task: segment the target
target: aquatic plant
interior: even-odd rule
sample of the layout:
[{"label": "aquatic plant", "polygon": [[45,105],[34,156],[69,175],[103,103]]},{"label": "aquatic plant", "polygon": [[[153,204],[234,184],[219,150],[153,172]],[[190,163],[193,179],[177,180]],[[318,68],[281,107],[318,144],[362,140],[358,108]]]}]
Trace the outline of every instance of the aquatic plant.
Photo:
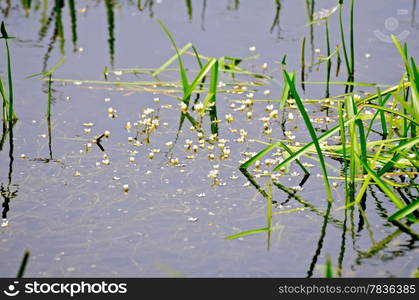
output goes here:
[{"label": "aquatic plant", "polygon": [[8,95],[6,92],[1,75],[0,78],[0,92],[3,100],[2,111],[2,117],[4,126],[7,122],[10,127],[18,120],[14,111],[14,99],[13,88],[12,71],[10,53],[8,42],[9,39],[13,39],[14,37],[8,35],[4,22],[2,21],[0,29],[1,35],[0,39],[4,39],[6,50],[7,73],[8,89]]}]

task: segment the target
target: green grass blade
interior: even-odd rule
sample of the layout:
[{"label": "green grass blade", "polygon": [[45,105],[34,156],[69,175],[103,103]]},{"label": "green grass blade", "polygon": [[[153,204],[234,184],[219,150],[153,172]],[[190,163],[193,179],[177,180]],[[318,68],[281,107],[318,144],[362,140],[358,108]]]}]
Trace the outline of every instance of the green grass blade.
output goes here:
[{"label": "green grass blade", "polygon": [[306,38],[305,35],[302,42],[301,51],[301,86],[303,91],[305,91],[305,56],[305,52]]},{"label": "green grass blade", "polygon": [[17,278],[22,278],[24,274],[27,264],[29,259],[30,253],[29,251],[25,251],[24,255],[22,260],[17,274]]},{"label": "green grass blade", "polygon": [[[330,81],[329,84],[332,85],[348,85],[353,86],[370,87],[375,87],[379,86],[375,83],[354,82],[343,81]],[[304,83],[309,84],[323,85],[327,83],[328,82],[320,81],[307,81]]]},{"label": "green grass blade", "polygon": [[[384,111],[381,110],[380,113],[380,118],[382,130],[382,134],[384,139],[386,139],[388,132],[387,128],[385,115]],[[387,100],[385,100],[390,98],[389,96],[384,99],[384,101],[381,95],[381,92],[378,88],[379,100],[379,104],[382,108],[385,105]]]},{"label": "green grass blade", "polygon": [[10,52],[8,44],[8,38],[5,38],[6,51],[7,59],[7,64],[8,84],[8,88],[9,88],[8,92],[9,96],[8,100],[9,108],[8,112],[9,114],[8,119],[9,123],[13,122],[13,121],[17,120],[17,118],[14,112],[14,104],[13,83],[12,78],[11,63]]},{"label": "green grass blade", "polygon": [[8,106],[8,102],[6,92],[4,88],[3,81],[1,77],[0,78],[0,93],[2,97],[3,101],[2,102],[2,114],[3,122],[6,123],[8,119],[8,111],[7,113]]},{"label": "green grass blade", "polygon": [[105,80],[107,81],[108,79],[109,71],[106,65],[103,70],[103,75]]},{"label": "green grass blade", "polygon": [[410,67],[409,60],[407,53],[407,46],[404,50],[402,47],[396,36],[392,35],[392,38],[403,60],[408,76],[408,78],[411,84],[412,90],[412,97],[413,107],[415,111],[415,115],[419,117],[419,85],[418,87],[417,82],[415,79],[415,71],[417,74],[416,65]]},{"label": "green grass blade", "polygon": [[265,227],[265,228],[254,229],[252,230],[246,231],[236,234],[231,235],[226,237],[225,239],[228,240],[230,240],[238,238],[249,235],[263,232],[267,232],[271,230],[270,229]]},{"label": "green grass blade", "polygon": [[[327,60],[326,73],[326,93],[325,98],[329,98],[330,94],[330,86],[329,81],[330,83],[331,69],[332,65],[330,60],[331,59]],[[328,58],[331,54],[330,39],[328,19],[325,20],[326,36],[326,42],[327,54]]]},{"label": "green grass blade", "polygon": [[393,95],[394,99],[402,105],[403,109],[416,119],[418,119],[419,117],[419,116],[416,116],[415,118],[415,113],[413,109],[401,96],[396,93],[393,93]]},{"label": "green grass blade", "polygon": [[184,54],[187,50],[193,46],[192,43],[188,43],[178,52],[168,60],[152,73],[153,78],[154,77],[157,77],[160,73],[167,69],[177,58],[178,60],[178,55],[180,55]]},{"label": "green grass blade", "polygon": [[177,56],[178,61],[180,70],[180,73],[182,81],[184,93],[186,93],[187,90],[189,86],[187,77],[186,73],[182,60],[181,56],[174,40],[170,33],[162,21],[158,20],[157,21],[164,31],[168,37],[172,44],[175,49]]},{"label": "green grass blade", "polygon": [[363,165],[365,169],[372,177],[375,182],[393,203],[397,208],[401,209],[405,207],[405,205],[400,199],[378,175],[369,167],[367,162],[363,160],[360,159],[360,161]]},{"label": "green grass blade", "polygon": [[215,61],[215,62],[212,67],[211,72],[210,90],[210,94],[212,95],[209,101],[211,109],[210,110],[211,129],[212,134],[217,134],[218,136],[218,124],[216,121],[218,120],[217,115],[217,105],[216,100],[218,81],[218,61]]},{"label": "green grass blade", "polygon": [[52,91],[51,86],[52,82],[51,79],[52,75],[50,73],[48,83],[48,94],[47,111],[47,118],[49,122],[51,119],[51,109],[52,95]]},{"label": "green grass blade", "polygon": [[358,127],[359,139],[359,143],[361,154],[361,158],[362,160],[366,160],[367,158],[367,152],[366,139],[364,129],[364,125],[362,121],[363,120],[356,120],[355,123]]},{"label": "green grass blade", "polygon": [[[376,112],[372,118],[368,127],[366,135],[366,138],[368,138],[375,120],[380,113],[381,124],[383,136],[384,140],[386,138],[388,134],[386,120],[385,115],[383,111],[376,111]],[[378,92],[379,96],[378,95],[379,102],[379,106],[384,107],[387,102],[390,98],[391,94],[387,94],[383,99],[381,92],[378,88]]]},{"label": "green grass blade", "polygon": [[272,204],[271,187],[271,182],[268,182],[267,187],[267,196],[268,194],[267,201],[267,227],[270,231],[271,228],[272,216]]},{"label": "green grass blade", "polygon": [[285,70],[285,75],[290,88],[290,92],[295,100],[298,107],[311,137],[319,157],[320,164],[323,175],[323,177],[325,184],[327,197],[329,202],[333,202],[333,198],[332,196],[329,182],[326,168],[324,159],[318,138],[303,104],[295,88],[294,83],[291,78]]},{"label": "green grass blade", "polygon": [[362,107],[368,107],[376,109],[382,111],[388,112],[402,117],[403,118],[404,118],[415,124],[417,127],[419,124],[416,120],[415,120],[408,116],[399,112],[400,111],[393,110],[389,108],[385,107],[382,107],[378,105],[368,104],[363,104]]},{"label": "green grass blade", "polygon": [[200,67],[201,70],[203,68],[203,64],[197,50],[195,46],[192,45],[192,48],[198,63]]},{"label": "green grass blade", "polygon": [[350,38],[351,58],[351,80],[349,81],[353,81],[356,79],[354,78],[355,72],[355,54],[354,35],[354,0],[351,0],[350,20]]},{"label": "green grass blade", "polygon": [[[388,218],[388,221],[400,220],[402,218],[407,216],[415,211],[419,209],[419,199],[417,199],[411,203],[403,208],[399,210],[399,211],[392,215]],[[412,217],[414,217],[413,214]]]},{"label": "green grass blade", "polygon": [[338,103],[338,107],[339,125],[342,149],[343,159],[343,169],[345,180],[345,191],[348,191],[348,163],[347,159],[346,142],[346,132],[344,122],[343,114],[342,103]]},{"label": "green grass blade", "polygon": [[[296,162],[300,167],[305,174],[306,175],[310,175],[310,173],[304,166],[299,159],[296,159]],[[289,153],[290,156],[294,155],[294,152],[285,144],[281,142],[279,142],[280,146]]]},{"label": "green grass blade", "polygon": [[395,147],[390,149],[389,152],[397,152],[404,151],[408,150],[414,146],[419,143],[419,136],[413,138],[406,142]]}]

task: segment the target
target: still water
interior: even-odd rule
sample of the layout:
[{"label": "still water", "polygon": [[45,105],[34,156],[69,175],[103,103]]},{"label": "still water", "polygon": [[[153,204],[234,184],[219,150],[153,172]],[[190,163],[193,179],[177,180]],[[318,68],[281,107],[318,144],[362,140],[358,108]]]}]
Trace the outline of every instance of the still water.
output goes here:
[{"label": "still water", "polygon": [[[307,180],[295,165],[279,181],[288,188],[300,186],[296,195],[272,186],[273,216],[271,233],[262,232],[231,240],[224,239],[229,235],[266,226],[266,200],[255,187],[267,183],[263,176],[250,180],[237,169],[245,158],[244,153],[260,151],[265,145],[252,140],[271,142],[263,133],[263,117],[270,102],[255,102],[251,119],[239,110],[235,100],[244,100],[247,92],[253,92],[256,99],[274,100],[281,97],[282,87],[281,59],[287,54],[287,70],[299,69],[301,40],[307,36],[306,63],[314,63],[319,55],[325,53],[324,26],[309,26],[306,1],[242,0],[142,1],[140,10],[137,1],[32,1],[31,7],[25,10],[20,1],[0,1],[0,11],[9,33],[17,38],[10,41],[15,92],[15,109],[19,119],[11,135],[7,135],[0,156],[0,176],[4,221],[9,224],[0,229],[0,276],[15,277],[23,252],[28,249],[31,254],[25,277],[65,276],[200,277],[323,277],[326,257],[330,257],[338,275],[348,277],[411,276],[419,264],[418,242],[415,238],[385,221],[395,208],[376,186],[369,187],[365,204],[367,223],[356,208],[347,214],[337,208],[344,205],[343,181],[335,180],[333,194],[336,203],[331,207],[329,217],[323,182],[316,174],[321,172],[313,161],[312,175]],[[217,112],[220,119],[219,138],[226,140],[223,146],[199,148],[196,131],[191,131],[189,122],[178,133],[179,115],[178,101],[169,93],[145,88],[85,83],[81,80],[104,80],[104,67],[109,70],[108,81],[153,81],[148,74],[133,74],[125,69],[140,68],[157,68],[175,53],[157,18],[167,26],[180,48],[191,41],[200,54],[211,57],[258,57],[243,63],[246,69],[271,76],[271,80],[261,80],[265,86],[250,86],[244,94],[220,93],[217,97]],[[357,0],[355,15],[356,81],[396,85],[403,74],[403,65],[395,47],[387,41],[392,33],[408,42],[412,56],[419,53],[418,22],[416,18],[416,0]],[[50,133],[45,116],[48,87],[46,82],[29,76],[49,69],[65,55],[66,60],[53,74],[53,78],[77,80],[74,82],[53,82],[52,120]],[[150,142],[137,147],[132,141],[136,136],[136,130],[126,125],[140,122],[147,108],[153,117],[158,115],[159,127],[150,134]],[[311,140],[298,117],[286,122],[274,122],[272,137],[281,139],[288,130],[302,143]],[[304,98],[324,98],[324,86],[308,84]],[[311,67],[307,72],[307,81],[325,81],[324,68]],[[333,47],[339,43],[338,19],[335,15],[329,22]],[[315,12],[335,6],[336,0],[315,1]],[[165,81],[179,81],[178,72],[167,70],[159,79]],[[197,70],[195,58],[189,55],[184,58],[190,74]],[[101,140],[102,151],[92,140],[107,130],[110,136]],[[314,105],[308,110],[312,116],[325,117],[319,106]],[[332,176],[338,176],[340,164],[329,160]],[[3,79],[6,73],[5,59],[1,59],[0,66]],[[332,86],[331,94],[343,93],[341,86]],[[233,80],[229,74],[223,74],[220,80],[228,83]],[[301,207],[305,208],[285,215],[281,211]],[[234,120],[231,124],[225,121],[225,114],[231,114]],[[240,129],[247,133],[245,141],[240,141]],[[216,183],[209,175],[217,169]],[[230,150],[226,157],[221,157],[226,146]],[[242,81],[254,80],[243,76]],[[193,144],[188,152],[189,139]]]}]

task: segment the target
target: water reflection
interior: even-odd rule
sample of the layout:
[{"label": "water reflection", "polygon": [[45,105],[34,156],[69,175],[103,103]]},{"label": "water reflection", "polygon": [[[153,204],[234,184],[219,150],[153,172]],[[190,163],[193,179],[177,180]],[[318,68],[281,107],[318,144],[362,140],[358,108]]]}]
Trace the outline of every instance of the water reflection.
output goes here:
[{"label": "water reflection", "polygon": [[[5,183],[0,183],[0,193],[2,198],[4,199],[2,205],[2,222],[1,226],[4,227],[8,226],[8,214],[10,210],[10,201],[17,196],[19,186],[12,183],[13,168],[14,158],[13,154],[14,150],[13,133],[13,125],[3,131],[2,142],[9,136],[9,160],[7,182]],[[0,152],[3,148],[3,144],[1,144]]]},{"label": "water reflection", "polygon": [[228,10],[233,10],[237,11],[239,8],[240,1],[238,0],[234,0],[234,3],[233,0],[228,0],[227,9]]},{"label": "water reflection", "polygon": [[[11,7],[11,2],[10,0],[6,0],[5,2],[5,6],[3,7],[4,6],[0,6],[0,9],[3,15],[3,16],[7,18],[9,14]],[[1,1],[0,4],[1,5],[3,4],[3,1]]]},{"label": "water reflection", "polygon": [[[50,29],[51,25],[54,27],[47,48],[43,61],[43,70],[45,71],[48,66],[48,61],[54,49],[56,43],[59,42],[59,50],[61,55],[65,55],[65,47],[66,43],[65,36],[65,26],[63,19],[66,1],[62,0],[54,0],[52,8],[49,7],[50,1],[38,1],[35,5],[31,5],[31,1],[26,0],[16,5],[15,9],[22,9],[28,17],[31,11],[36,12],[40,11],[40,22],[41,26],[38,35],[38,42],[43,41]],[[107,21],[109,62],[111,66],[114,66],[115,54],[115,19],[114,12],[115,8],[123,4],[114,0],[103,0],[106,10]],[[81,8],[77,9],[77,3],[73,0],[68,0],[68,6],[70,19],[71,37],[73,52],[78,52],[78,33],[77,24],[78,20],[77,15],[78,12],[84,12],[87,8]],[[281,0],[275,0],[275,14],[269,30],[272,34],[274,29],[278,27],[278,38],[280,38],[280,22]],[[144,1],[138,0],[136,6],[140,12],[148,10],[150,18],[154,18],[154,0],[148,0]],[[0,11],[6,19],[9,15],[10,11],[13,7],[10,0],[7,0],[3,6],[0,1]],[[193,6],[191,0],[185,0],[185,7],[187,11],[188,20],[191,24],[193,17]],[[240,0],[228,0],[226,10],[235,11],[239,10],[240,4]],[[205,17],[207,6],[207,0],[203,0],[201,15],[201,29],[205,32]],[[309,18],[314,14],[314,0],[306,0]],[[314,48],[313,25],[310,25],[310,39],[312,47],[312,63],[314,60]],[[135,1],[129,1],[127,5],[133,5]]]}]

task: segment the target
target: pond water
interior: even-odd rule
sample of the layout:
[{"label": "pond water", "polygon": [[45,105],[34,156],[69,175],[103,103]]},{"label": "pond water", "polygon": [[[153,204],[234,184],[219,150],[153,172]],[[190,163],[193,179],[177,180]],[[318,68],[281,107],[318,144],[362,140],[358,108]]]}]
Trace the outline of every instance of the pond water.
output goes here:
[{"label": "pond water", "polygon": [[[348,211],[337,209],[345,204],[343,180],[332,180],[334,203],[329,212],[324,185],[317,161],[302,157],[302,162],[313,164],[308,180],[295,163],[278,180],[279,186],[272,185],[272,231],[257,233],[230,240],[224,238],[239,232],[266,227],[267,202],[256,186],[266,189],[266,176],[262,172],[273,168],[263,165],[246,177],[238,168],[248,157],[244,152],[259,152],[272,138],[287,139],[292,134],[299,143],[311,141],[297,109],[288,108],[272,121],[270,137],[265,135],[262,118],[271,113],[270,103],[277,110],[283,87],[281,60],[286,54],[286,68],[299,74],[302,38],[307,36],[306,55],[307,64],[314,63],[327,51],[323,25],[309,26],[306,1],[242,0],[143,1],[140,11],[136,1],[85,1],[75,1],[75,13],[71,14],[69,1],[36,1],[26,11],[18,1],[0,1],[1,13],[9,34],[17,38],[10,41],[15,94],[15,110],[19,120],[5,139],[0,156],[0,180],[2,188],[4,226],[0,230],[0,277],[14,277],[25,249],[31,253],[25,277],[66,276],[76,277],[95,276],[157,277],[176,276],[201,277],[323,277],[325,260],[329,256],[338,276],[363,277],[411,276],[419,264],[418,241],[389,223],[386,218],[395,212],[394,204],[373,184],[367,190],[363,217],[357,208]],[[257,57],[240,64],[244,69],[273,77],[258,80],[250,76],[240,76],[234,80],[229,73],[221,74],[219,80],[226,83],[226,90],[238,86],[239,92],[217,94],[217,106],[219,138],[213,145],[203,140],[201,149],[197,132],[187,119],[178,133],[180,113],[177,96],[157,86],[137,86],[87,83],[82,80],[104,80],[104,66],[109,70],[108,81],[156,81],[151,76],[126,71],[133,68],[157,68],[176,53],[156,19],[166,24],[180,49],[191,41],[200,54],[211,57]],[[415,18],[416,0],[370,0],[355,2],[356,81],[389,85],[398,83],[404,71],[401,59],[394,45],[387,41],[392,33],[407,41],[412,55],[419,54],[418,22]],[[49,69],[65,55],[67,60],[53,73],[53,78],[76,80],[71,82],[54,81],[52,85],[53,104],[50,135],[46,117],[48,86],[46,82],[29,76]],[[319,118],[318,132],[337,124],[336,113],[328,114],[319,104],[312,104],[308,110],[310,117]],[[140,135],[136,146],[136,122],[158,115],[159,125],[150,135],[150,144]],[[307,69],[306,81],[325,81],[324,65]],[[340,42],[338,17],[334,15],[329,21],[332,48]],[[324,98],[324,85],[307,85],[303,98]],[[180,82],[176,62],[158,78],[163,81]],[[271,101],[254,101],[251,120],[239,101],[245,100],[250,92],[257,98]],[[185,54],[185,63],[191,82],[198,69],[195,57]],[[331,176],[339,177],[341,165],[338,161],[328,160]],[[336,0],[315,1],[315,11],[335,6]],[[102,150],[91,140],[109,130],[109,136],[101,139]],[[332,85],[331,95],[343,94],[343,87]],[[0,59],[1,75],[6,78],[6,59]],[[411,199],[417,197],[417,191],[408,190],[403,192]],[[210,125],[209,117],[204,117],[203,126],[208,133]],[[262,86],[240,84],[244,82],[262,82]],[[344,13],[345,27],[349,18],[347,6]],[[230,124],[224,119],[230,113],[234,119]],[[346,81],[342,74],[332,81]],[[297,207],[296,212],[280,213]],[[368,89],[359,86],[360,93]]]}]

